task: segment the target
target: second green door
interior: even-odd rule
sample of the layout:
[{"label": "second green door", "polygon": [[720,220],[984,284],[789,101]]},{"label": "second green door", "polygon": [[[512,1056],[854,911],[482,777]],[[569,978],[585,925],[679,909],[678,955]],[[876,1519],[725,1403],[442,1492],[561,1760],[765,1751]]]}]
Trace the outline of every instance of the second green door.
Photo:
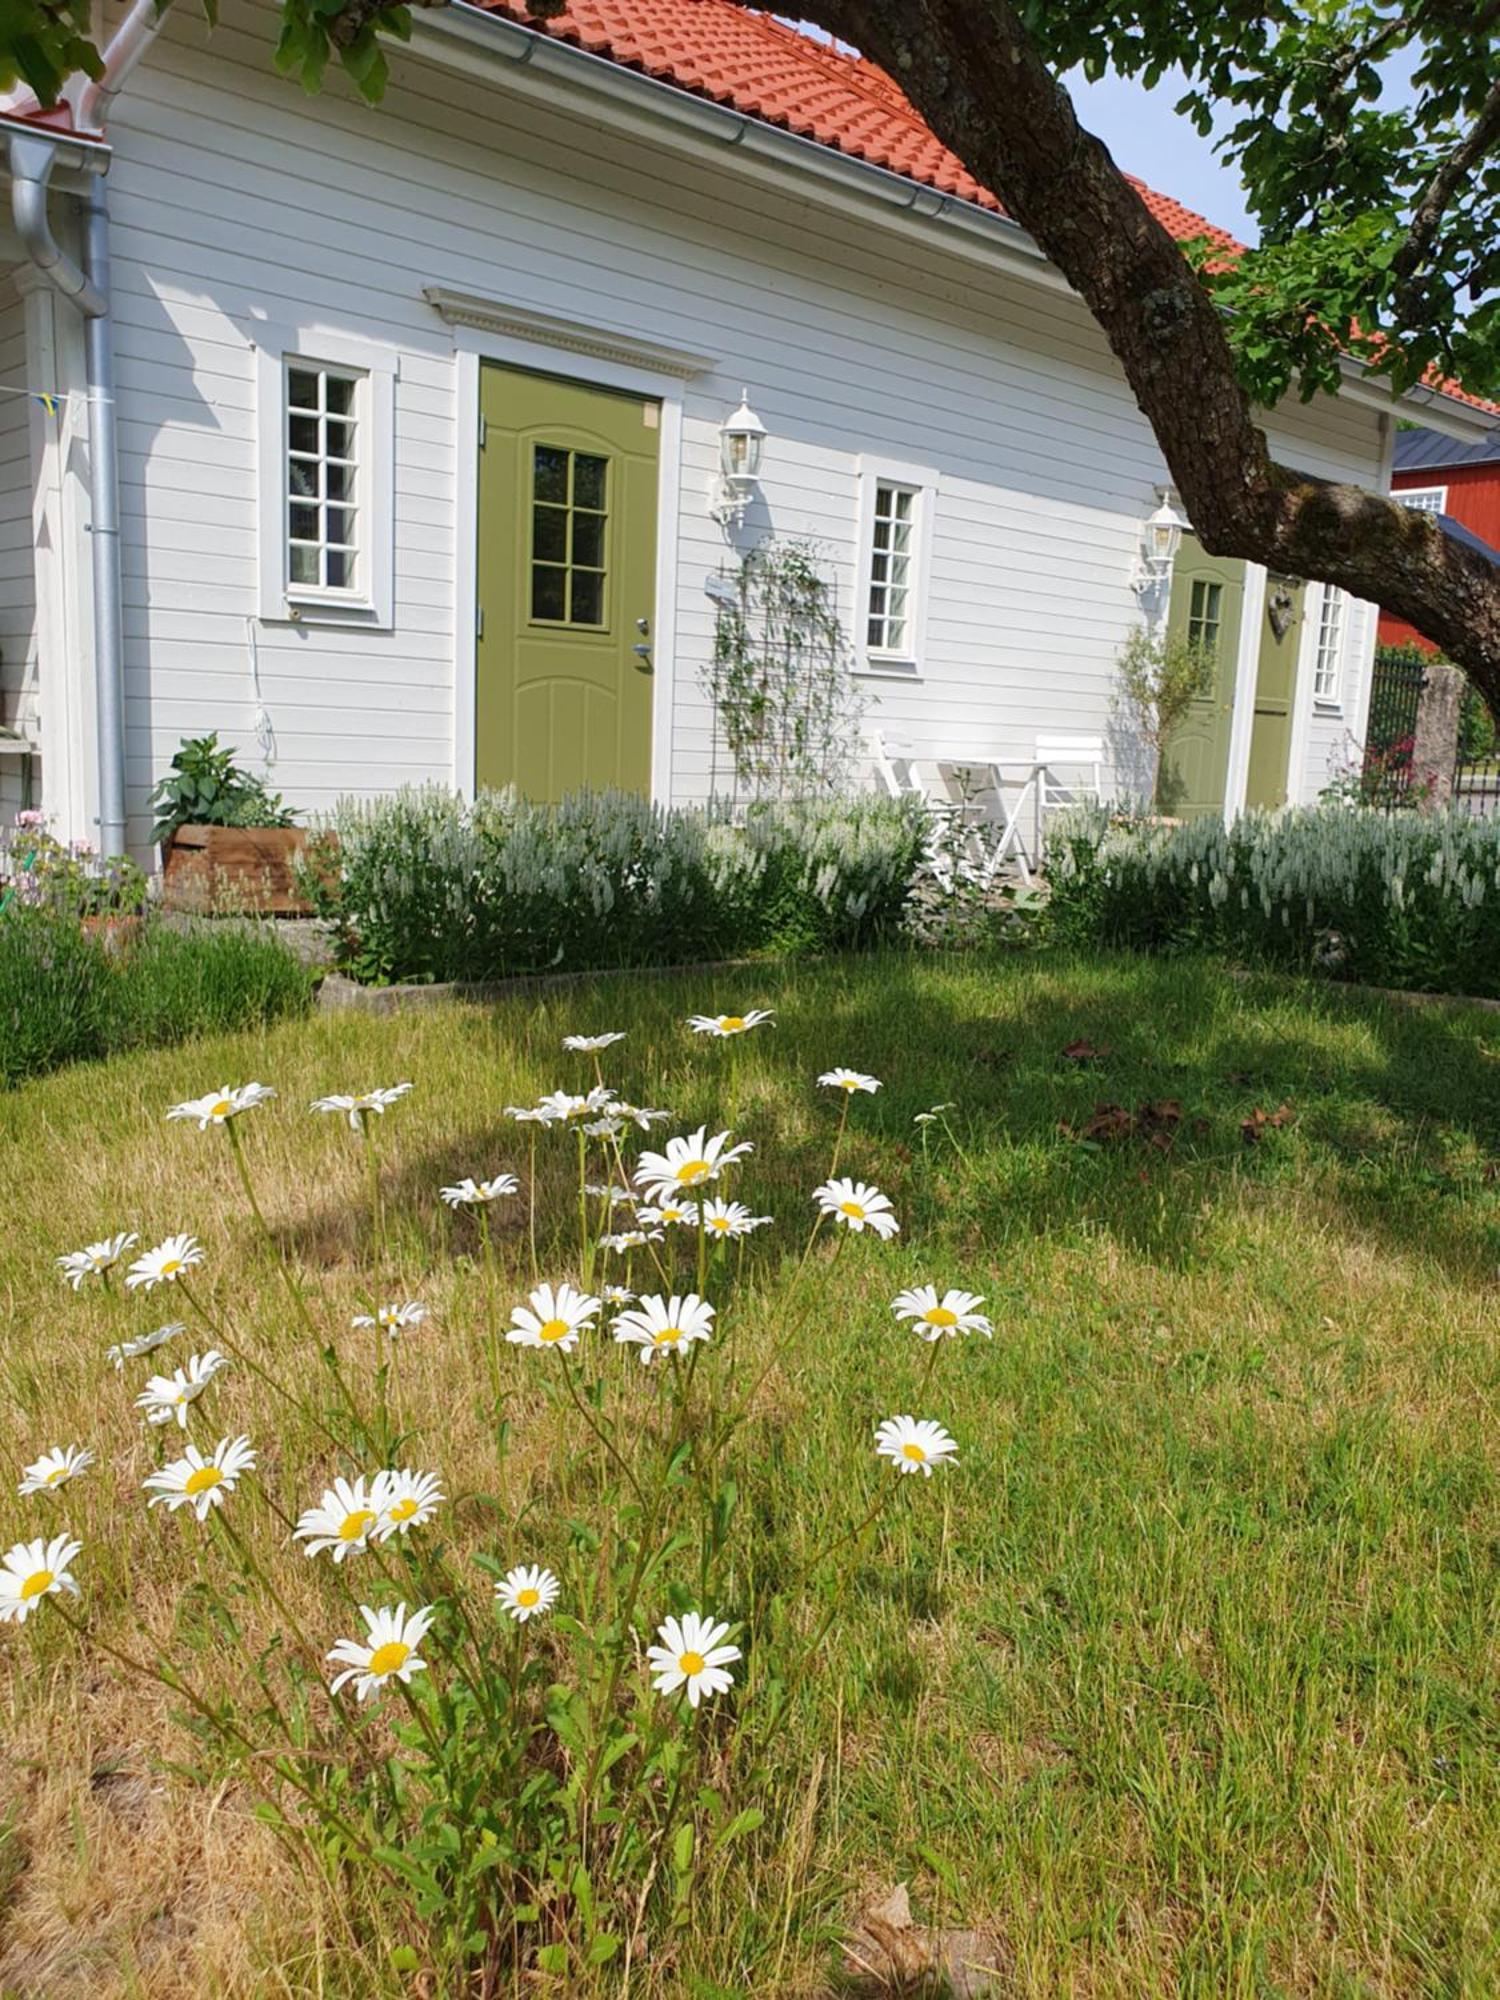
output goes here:
[{"label": "second green door", "polygon": [[514,784],[526,797],[549,802],[583,788],[651,791],[652,681],[660,406],[654,401],[486,363],[481,372],[481,436],[477,541],[476,783],[483,788]]}]

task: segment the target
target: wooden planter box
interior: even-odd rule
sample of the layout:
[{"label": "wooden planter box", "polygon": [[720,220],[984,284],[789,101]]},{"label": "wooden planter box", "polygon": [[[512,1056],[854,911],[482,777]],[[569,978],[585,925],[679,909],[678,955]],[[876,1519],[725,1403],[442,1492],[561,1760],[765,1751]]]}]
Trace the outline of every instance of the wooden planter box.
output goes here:
[{"label": "wooden planter box", "polygon": [[190,825],[176,829],[164,854],[164,900],[168,907],[202,913],[241,912],[302,917],[311,914],[310,906],[297,890],[292,863],[308,840],[305,828],[249,828]]}]

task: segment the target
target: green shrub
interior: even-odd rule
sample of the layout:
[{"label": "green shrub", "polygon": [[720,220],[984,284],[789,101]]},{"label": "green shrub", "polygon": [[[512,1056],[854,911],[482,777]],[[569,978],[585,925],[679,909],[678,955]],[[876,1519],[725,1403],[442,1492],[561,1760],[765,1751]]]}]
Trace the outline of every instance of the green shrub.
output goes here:
[{"label": "green shrub", "polygon": [[0,919],[0,1082],[8,1086],[74,1061],[100,1057],[123,1049],[171,1045],[197,1034],[230,1032],[307,1011],[311,1004],[315,978],[273,934],[234,923],[182,933],[149,923],[138,941],[117,951],[84,932],[73,913],[53,907],[12,905]]},{"label": "green shrub", "polygon": [[134,949],[119,959],[111,989],[109,1049],[170,1045],[191,1035],[225,1033],[305,1013],[311,1006],[316,977],[271,933],[232,920],[183,932],[155,924]]},{"label": "green shrub", "polygon": [[922,823],[906,804],[872,797],[797,804],[757,803],[736,819],[727,808],[667,809],[630,795],[582,793],[554,805],[535,805],[509,792],[483,794],[471,804],[434,787],[340,805],[330,825],[337,842],[315,841],[302,873],[308,895],[336,928],[341,964],[364,980],[481,981],[531,971],[677,963],[758,952],[858,946],[893,929],[903,911],[922,850]]},{"label": "green shrub", "polygon": [[1228,829],[1211,815],[1174,829],[1112,824],[1104,814],[1075,814],[1059,826],[1053,847],[1051,921],[1056,935],[1068,942],[1118,944],[1153,951],[1198,949],[1382,986],[1500,996],[1500,822],[1457,812],[1429,815],[1324,806],[1275,814],[1246,813]]},{"label": "green shrub", "polygon": [[107,1048],[111,971],[106,952],[83,932],[76,918],[44,906],[12,905],[0,919],[0,1082],[8,1086],[67,1063],[103,1054]]}]

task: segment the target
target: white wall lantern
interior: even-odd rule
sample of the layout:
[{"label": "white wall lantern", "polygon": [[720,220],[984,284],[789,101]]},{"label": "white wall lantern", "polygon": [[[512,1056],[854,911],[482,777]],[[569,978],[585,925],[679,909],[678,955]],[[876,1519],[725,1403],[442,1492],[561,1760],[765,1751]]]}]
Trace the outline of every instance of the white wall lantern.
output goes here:
[{"label": "white wall lantern", "polygon": [[1158,591],[1168,583],[1187,523],[1173,505],[1169,489],[1159,489],[1160,503],[1142,525],[1139,557],[1132,581],[1137,594],[1144,595]]},{"label": "white wall lantern", "polygon": [[766,435],[765,427],[749,405],[747,389],[742,391],[741,405],[719,428],[720,470],[710,504],[711,517],[722,527],[741,526],[757,488]]}]

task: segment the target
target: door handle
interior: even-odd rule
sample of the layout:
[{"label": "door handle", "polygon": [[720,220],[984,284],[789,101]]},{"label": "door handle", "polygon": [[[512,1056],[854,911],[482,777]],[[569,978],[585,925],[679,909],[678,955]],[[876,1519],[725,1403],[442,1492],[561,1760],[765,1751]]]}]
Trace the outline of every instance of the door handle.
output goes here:
[{"label": "door handle", "polygon": [[631,649],[636,658],[637,671],[647,674],[655,672],[651,658],[651,649],[648,643],[636,643]]}]

